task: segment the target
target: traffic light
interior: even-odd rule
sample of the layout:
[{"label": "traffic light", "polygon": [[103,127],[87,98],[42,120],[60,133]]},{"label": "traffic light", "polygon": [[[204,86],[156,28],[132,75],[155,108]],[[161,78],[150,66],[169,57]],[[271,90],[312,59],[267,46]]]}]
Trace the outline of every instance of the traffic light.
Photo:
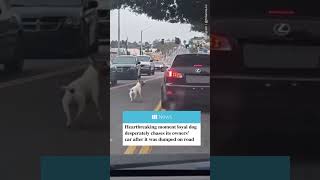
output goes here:
[{"label": "traffic light", "polygon": [[165,44],[164,39],[162,39],[161,42],[161,44]]}]

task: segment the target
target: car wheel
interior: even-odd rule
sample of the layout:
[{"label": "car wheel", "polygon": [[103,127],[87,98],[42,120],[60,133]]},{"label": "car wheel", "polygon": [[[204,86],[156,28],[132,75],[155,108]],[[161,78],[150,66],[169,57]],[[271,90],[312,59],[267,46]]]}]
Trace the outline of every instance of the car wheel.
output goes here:
[{"label": "car wheel", "polygon": [[22,60],[18,60],[20,61],[11,62],[13,63],[8,63],[4,64],[4,68],[6,72],[13,73],[19,73],[23,71],[24,61]]},{"label": "car wheel", "polygon": [[163,93],[164,93],[162,89],[161,94],[161,105],[162,109],[168,109],[168,104],[167,100],[165,100]]},{"label": "car wheel", "polygon": [[9,73],[19,73],[23,71],[24,63],[23,49],[21,45],[20,46],[20,42],[14,53],[14,57],[12,58],[12,62],[4,64],[4,70]]},{"label": "car wheel", "polygon": [[111,82],[111,86],[113,86],[117,85],[117,80],[112,80]]}]

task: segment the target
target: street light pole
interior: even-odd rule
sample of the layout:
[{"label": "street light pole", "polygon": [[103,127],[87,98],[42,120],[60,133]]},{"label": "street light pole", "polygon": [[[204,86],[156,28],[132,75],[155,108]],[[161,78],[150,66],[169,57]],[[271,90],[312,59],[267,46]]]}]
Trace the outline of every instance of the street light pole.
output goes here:
[{"label": "street light pole", "polygon": [[143,35],[143,30],[141,30],[141,38],[140,51],[140,55],[143,55],[142,51],[143,49],[143,40],[142,33]]},{"label": "street light pole", "polygon": [[120,54],[120,5],[118,8],[118,57]]},{"label": "street light pole", "polygon": [[151,28],[152,25],[142,30],[141,31],[141,40],[140,51],[140,55],[143,55],[142,51],[143,49],[143,32],[150,28]]}]

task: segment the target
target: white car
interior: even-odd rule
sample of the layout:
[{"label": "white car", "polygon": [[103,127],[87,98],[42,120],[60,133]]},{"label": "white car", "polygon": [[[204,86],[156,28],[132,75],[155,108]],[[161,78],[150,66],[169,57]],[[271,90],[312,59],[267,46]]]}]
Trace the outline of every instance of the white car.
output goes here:
[{"label": "white car", "polygon": [[160,70],[162,73],[165,69],[165,64],[163,62],[159,61],[156,61],[154,62],[155,66],[155,70]]},{"label": "white car", "polygon": [[137,56],[138,61],[140,62],[141,72],[143,74],[154,75],[155,73],[155,65],[152,58],[150,57],[152,56],[146,55],[139,55],[141,56]]}]

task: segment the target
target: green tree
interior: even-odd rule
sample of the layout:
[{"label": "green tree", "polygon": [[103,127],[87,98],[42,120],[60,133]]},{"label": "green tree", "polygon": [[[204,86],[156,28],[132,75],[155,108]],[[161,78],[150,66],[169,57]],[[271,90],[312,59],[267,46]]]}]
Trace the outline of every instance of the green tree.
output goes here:
[{"label": "green tree", "polygon": [[191,29],[197,31],[201,32],[205,32],[205,23],[206,17],[209,17],[209,11],[206,11],[206,6],[209,6],[209,0],[114,0],[112,4],[112,8],[115,9],[119,7],[125,8],[128,7],[132,9],[132,11],[141,14],[145,14],[153,19],[163,21],[174,23],[188,23],[192,25]]}]

